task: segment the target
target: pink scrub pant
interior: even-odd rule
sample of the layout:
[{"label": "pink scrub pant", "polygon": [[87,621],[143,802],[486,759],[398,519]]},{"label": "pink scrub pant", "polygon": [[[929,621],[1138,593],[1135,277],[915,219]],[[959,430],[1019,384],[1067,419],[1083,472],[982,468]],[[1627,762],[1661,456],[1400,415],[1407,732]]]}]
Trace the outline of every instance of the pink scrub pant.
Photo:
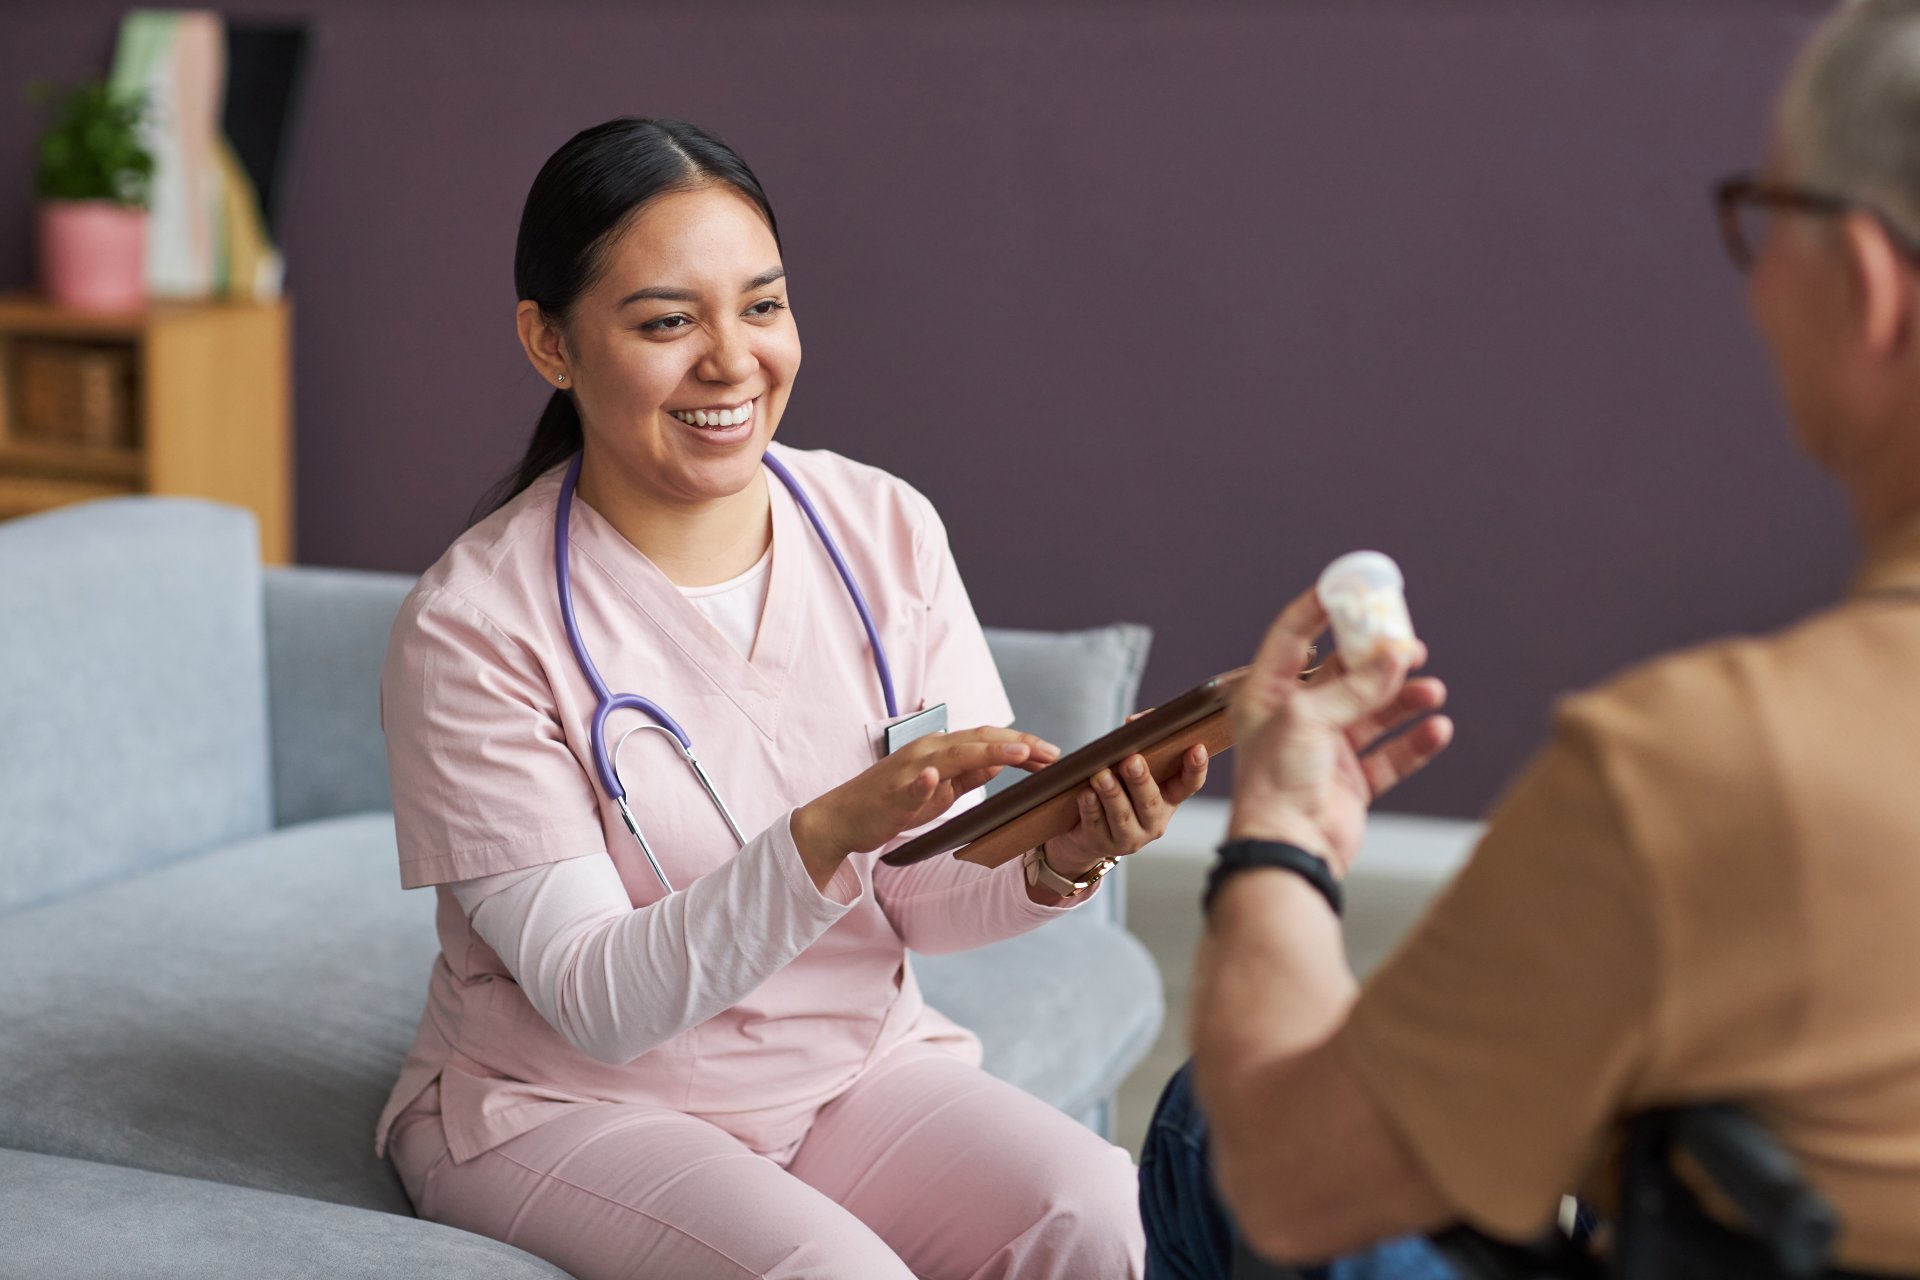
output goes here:
[{"label": "pink scrub pant", "polygon": [[451,1161],[439,1120],[436,1085],[399,1120],[391,1139],[391,1157],[421,1217],[505,1241],[552,1262],[581,1280],[697,1280],[704,1277],[830,1280],[1041,1280],[1126,1280],[1143,1272],[1144,1236],[1137,1209],[1136,1173],[1127,1154],[1041,1101],[934,1048],[910,1044],[887,1058],[822,1111],[786,1169],[707,1122],[678,1112],[618,1104],[579,1108],[460,1165]]}]

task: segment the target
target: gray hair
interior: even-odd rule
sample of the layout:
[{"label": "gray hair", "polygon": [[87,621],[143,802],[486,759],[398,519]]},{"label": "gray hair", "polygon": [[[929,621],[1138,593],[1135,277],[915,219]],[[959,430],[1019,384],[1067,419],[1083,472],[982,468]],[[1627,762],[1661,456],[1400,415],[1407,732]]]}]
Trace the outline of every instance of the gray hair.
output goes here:
[{"label": "gray hair", "polygon": [[1808,185],[1871,204],[1908,237],[1920,240],[1920,0],[1852,0],[1825,21],[1801,55],[1789,79],[1779,107],[1779,136],[1794,177]]}]

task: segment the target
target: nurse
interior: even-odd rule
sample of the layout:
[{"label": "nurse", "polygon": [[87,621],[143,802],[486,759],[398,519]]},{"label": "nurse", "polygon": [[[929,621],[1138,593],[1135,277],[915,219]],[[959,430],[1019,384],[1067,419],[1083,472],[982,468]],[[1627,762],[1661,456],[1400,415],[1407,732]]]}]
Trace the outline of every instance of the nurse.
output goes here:
[{"label": "nurse", "polygon": [[[1207,774],[1198,749],[1165,788],[1130,761],[1086,790],[1075,830],[991,872],[947,857],[890,869],[876,854],[961,803],[1002,768],[1041,768],[1058,749],[1007,727],[1012,714],[933,507],[903,481],[833,454],[773,445],[801,358],[774,215],[755,176],[723,143],[683,123],[622,118],[578,134],[548,160],[528,193],[515,255],[519,339],[554,393],[495,509],[457,540],[412,592],[394,627],[382,687],[403,885],[438,887],[439,942],[424,1018],[376,1132],[421,1216],[511,1242],[581,1277],[1122,1277],[1141,1273],[1143,1244],[1128,1156],[1052,1108],[981,1070],[978,1041],[923,1003],[905,953],[968,949],[1032,929],[1094,897],[1103,870],[1158,835]],[[887,733],[888,724],[943,705],[956,732]]]}]

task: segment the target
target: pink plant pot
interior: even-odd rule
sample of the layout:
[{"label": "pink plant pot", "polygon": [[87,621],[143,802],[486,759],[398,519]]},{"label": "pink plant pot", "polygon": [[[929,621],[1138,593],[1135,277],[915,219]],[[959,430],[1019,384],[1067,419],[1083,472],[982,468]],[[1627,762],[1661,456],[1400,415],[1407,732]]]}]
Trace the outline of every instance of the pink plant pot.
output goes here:
[{"label": "pink plant pot", "polygon": [[42,292],[54,305],[89,311],[125,311],[139,308],[147,302],[145,267],[148,214],[145,209],[130,209],[105,200],[49,201],[38,205],[39,274]]}]

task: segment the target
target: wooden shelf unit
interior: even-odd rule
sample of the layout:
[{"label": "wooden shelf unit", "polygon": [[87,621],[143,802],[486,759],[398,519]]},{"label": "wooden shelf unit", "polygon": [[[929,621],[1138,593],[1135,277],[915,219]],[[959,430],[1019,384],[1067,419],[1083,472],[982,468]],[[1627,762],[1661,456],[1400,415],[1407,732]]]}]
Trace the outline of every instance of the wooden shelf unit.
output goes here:
[{"label": "wooden shelf unit", "polygon": [[[60,310],[30,295],[0,294],[0,519],[94,498],[136,493],[202,496],[249,508],[259,519],[262,556],[267,563],[286,563],[292,559],[290,312],[287,303],[157,302],[135,313],[97,315]],[[15,429],[19,408],[11,383],[17,342],[63,341],[129,349],[134,360],[133,444],[125,448],[20,438]]]}]

